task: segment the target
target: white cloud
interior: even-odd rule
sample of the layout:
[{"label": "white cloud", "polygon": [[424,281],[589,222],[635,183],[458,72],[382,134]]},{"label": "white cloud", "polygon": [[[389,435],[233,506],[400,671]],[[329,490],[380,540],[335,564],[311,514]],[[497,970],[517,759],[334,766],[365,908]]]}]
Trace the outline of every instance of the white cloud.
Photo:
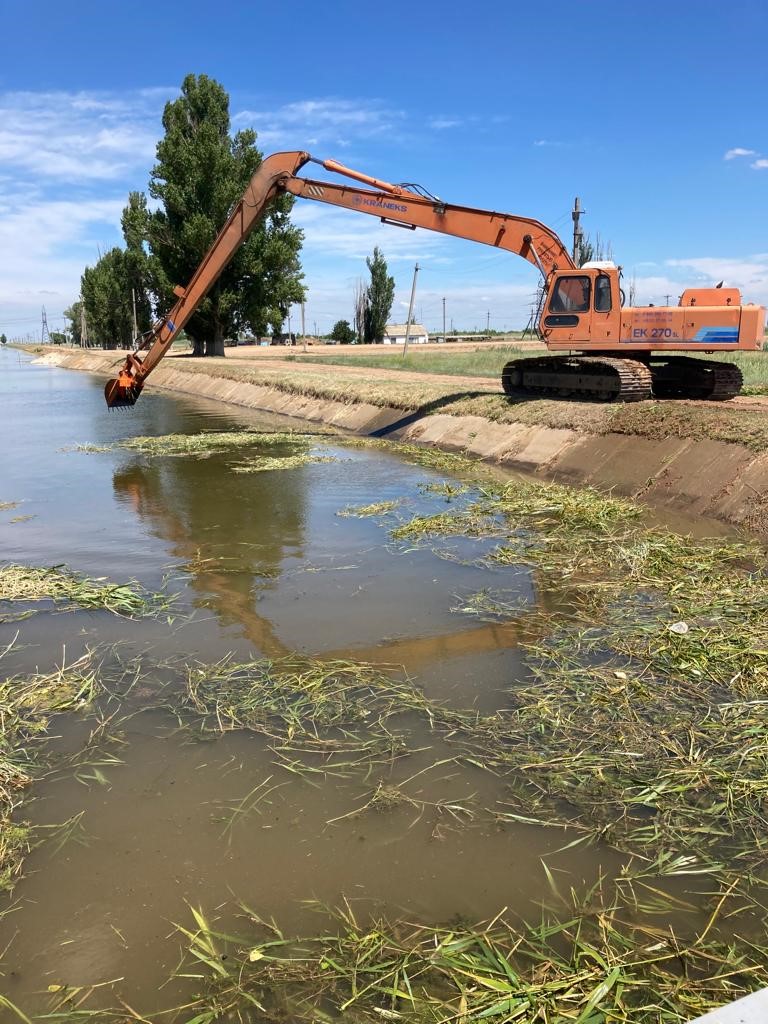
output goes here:
[{"label": "white cloud", "polygon": [[305,230],[303,257],[305,264],[315,258],[319,264],[331,257],[362,262],[378,244],[388,260],[427,261],[438,260],[443,254],[445,238],[433,232],[405,229],[383,224],[374,216],[361,216],[354,212],[337,209],[318,203],[299,201],[294,208],[291,220]]},{"label": "white cloud", "polygon": [[456,119],[441,118],[437,118],[429,121],[429,126],[433,129],[439,131],[446,130],[451,128],[460,126],[462,122]]},{"label": "white cloud", "polygon": [[[126,199],[120,198],[48,201],[24,199],[13,203],[13,211],[0,219],[0,327],[11,337],[24,334],[39,321],[41,307],[44,303],[53,321],[78,294],[80,278],[84,267],[97,261],[100,252],[116,244],[120,215]],[[22,324],[26,317],[30,320],[30,326]]]},{"label": "white cloud", "polygon": [[359,101],[334,98],[304,100],[282,105],[272,110],[242,110],[233,115],[232,122],[236,128],[252,127],[257,131],[259,144],[266,147],[283,146],[299,149],[313,141],[313,145],[325,144],[346,147],[353,141],[373,138],[394,131],[404,119],[404,112],[387,108],[380,101]]},{"label": "white cloud", "polygon": [[768,169],[768,159],[760,158],[751,163],[751,168],[759,170]]},{"label": "white cloud", "polygon": [[0,328],[12,337],[28,317],[33,327],[39,323],[40,307],[45,302],[51,322],[77,297],[83,267],[94,264],[102,252],[121,241],[119,223],[129,189],[144,186],[155,152],[156,141],[161,133],[160,117],[164,101],[172,97],[177,90],[163,87],[117,93],[102,91],[0,92],[0,274]]},{"label": "white cloud", "polygon": [[[535,274],[530,282],[500,282],[469,286],[441,280],[441,274],[426,274],[419,276],[414,306],[416,320],[425,324],[431,332],[442,330],[442,298],[446,297],[446,326],[450,330],[452,321],[456,329],[485,328],[488,312],[493,329],[516,329],[525,326],[530,313],[531,302],[535,289]],[[311,331],[316,320],[320,332],[328,331],[337,319],[352,319],[354,283],[364,274],[359,273],[346,277],[311,276],[306,307],[306,323]],[[403,317],[409,306],[412,268],[391,263],[389,268],[396,281],[392,318]],[[298,308],[292,322],[297,322]]]},{"label": "white cloud", "polygon": [[139,92],[119,96],[99,93],[31,92],[7,92],[0,95],[0,159],[6,171],[34,175],[37,180],[52,179],[81,183],[90,180],[116,180],[131,169],[148,166],[153,158],[159,127],[160,97]]},{"label": "white cloud", "polygon": [[673,259],[665,261],[667,266],[687,270],[700,280],[707,281],[725,280],[730,284],[743,290],[756,289],[768,290],[768,258],[764,253],[747,258],[737,258],[701,257],[682,259]]},{"label": "white cloud", "polygon": [[724,160],[730,160],[741,157],[747,157],[756,155],[755,150],[740,147],[736,147],[728,150],[724,155]]},{"label": "white cloud", "polygon": [[[640,305],[665,303],[668,294],[672,304],[676,304],[684,288],[710,286],[722,280],[728,286],[740,288],[743,301],[768,305],[768,254],[756,254],[746,258],[699,257],[668,259],[662,265],[670,271],[636,276],[636,303]],[[625,272],[624,287],[628,291],[631,274]],[[639,268],[649,264],[638,264]]]}]

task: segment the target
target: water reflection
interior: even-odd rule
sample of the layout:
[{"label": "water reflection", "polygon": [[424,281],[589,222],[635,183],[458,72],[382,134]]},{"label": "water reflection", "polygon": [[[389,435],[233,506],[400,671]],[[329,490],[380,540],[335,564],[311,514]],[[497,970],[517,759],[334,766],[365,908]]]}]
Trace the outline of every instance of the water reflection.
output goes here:
[{"label": "water reflection", "polygon": [[[338,518],[335,514],[344,499],[331,497],[340,476],[358,499],[376,497],[372,478],[381,476],[382,454],[351,454],[338,447],[339,464],[308,466],[287,471],[242,475],[232,472],[239,456],[215,455],[205,459],[175,458],[137,459],[119,467],[112,476],[116,496],[182,563],[198,605],[212,608],[223,626],[237,625],[241,633],[264,657],[281,657],[298,649],[328,658],[343,657],[403,664],[412,672],[427,671],[446,659],[516,648],[525,631],[525,613],[503,623],[458,619],[451,609],[454,592],[487,582],[488,570],[439,559],[432,550],[399,551],[387,546],[387,534],[377,522]],[[509,569],[503,572],[525,605],[534,600],[533,580],[527,570]],[[408,491],[426,473],[397,461],[400,491]]]}]

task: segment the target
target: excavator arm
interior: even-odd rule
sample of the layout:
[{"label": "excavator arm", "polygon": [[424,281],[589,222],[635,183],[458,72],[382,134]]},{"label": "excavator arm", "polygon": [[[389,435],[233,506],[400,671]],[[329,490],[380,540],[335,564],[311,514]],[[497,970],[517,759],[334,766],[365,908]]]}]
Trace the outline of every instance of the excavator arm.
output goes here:
[{"label": "excavator arm", "polygon": [[[479,242],[516,253],[536,266],[545,278],[554,270],[575,268],[571,258],[557,235],[538,221],[494,212],[448,204],[411,186],[391,184],[353,170],[331,160],[317,161],[307,153],[298,151],[274,154],[264,159],[241,198],[185,288],[175,288],[178,300],[166,317],[157,322],[139,346],[128,355],[116,378],[106,383],[105,396],[109,408],[133,406],[147,377],[170,348],[174,339],[192,316],[202,300],[261,218],[274,196],[286,193],[379,217],[383,222],[411,229],[418,227]],[[310,161],[319,164],[326,170],[370,186],[366,188],[344,184],[297,177],[297,172]]]}]

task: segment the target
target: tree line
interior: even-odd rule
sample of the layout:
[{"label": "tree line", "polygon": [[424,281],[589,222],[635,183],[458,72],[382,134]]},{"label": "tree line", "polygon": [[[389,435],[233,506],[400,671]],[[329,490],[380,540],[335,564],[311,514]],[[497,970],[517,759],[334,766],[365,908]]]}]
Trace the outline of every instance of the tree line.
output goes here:
[{"label": "tree line", "polygon": [[[131,347],[137,335],[149,331],[154,320],[167,314],[176,301],[174,286],[188,282],[263,159],[251,128],[230,135],[229,96],[221,84],[206,75],[186,75],[178,99],[166,103],[162,120],[164,135],[157,146],[156,161],[150,173],[147,192],[131,192],[120,219],[124,245],[113,247],[82,273],[80,299],[65,310],[75,344],[83,343],[83,323],[90,342],[109,347]],[[235,255],[184,328],[197,355],[224,355],[224,341],[245,332],[258,336],[280,333],[291,304],[303,301],[306,292],[300,260],[303,232],[289,221],[294,198],[286,194],[272,201],[267,213]],[[361,340],[378,340],[383,336],[395,289],[382,253],[376,248],[367,262],[372,281],[362,289],[358,332]]]}]

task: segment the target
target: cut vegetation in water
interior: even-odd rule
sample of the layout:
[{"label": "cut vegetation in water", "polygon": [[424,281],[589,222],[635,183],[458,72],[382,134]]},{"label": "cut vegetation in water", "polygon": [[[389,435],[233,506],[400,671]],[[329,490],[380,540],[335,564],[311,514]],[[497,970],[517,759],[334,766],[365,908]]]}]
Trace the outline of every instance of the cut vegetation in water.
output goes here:
[{"label": "cut vegetation in water", "polygon": [[138,617],[157,614],[168,609],[172,599],[162,594],[148,592],[137,583],[117,584],[109,582],[105,577],[91,578],[73,572],[62,565],[45,567],[11,564],[0,567],[0,622],[11,621],[34,614],[35,609],[26,609],[20,612],[3,608],[3,604],[35,604],[47,601],[55,602],[58,612],[76,609],[104,610],[127,617]]},{"label": "cut vegetation in water", "polygon": [[301,432],[201,431],[197,433],[134,437],[121,440],[112,445],[103,446],[93,445],[80,445],[74,450],[85,452],[101,452],[117,449],[124,449],[151,456],[180,456],[204,458],[212,454],[219,453],[254,445],[309,444],[309,436]]},{"label": "cut vegetation in water", "polygon": [[240,942],[218,932],[201,911],[193,910],[194,924],[179,930],[188,943],[187,972],[204,972],[206,991],[184,1010],[197,1022],[257,1013],[278,1020],[451,1022],[480,1020],[644,1024],[683,1022],[768,983],[768,949],[756,944],[739,950],[710,936],[716,914],[698,934],[676,934],[666,928],[632,924],[637,908],[618,889],[604,883],[586,894],[573,894],[555,910],[543,911],[540,923],[528,924],[506,921],[503,910],[496,919],[471,928],[461,923],[441,928],[358,916],[349,902],[334,912],[322,935],[298,940],[285,937],[274,922],[264,923],[247,906],[241,909],[251,929],[256,924],[262,934]]},{"label": "cut vegetation in water", "polygon": [[[391,531],[393,538],[431,542],[435,536],[505,536],[485,559],[486,565],[530,564],[540,592],[570,592],[570,604],[557,614],[538,611],[526,616],[539,638],[526,644],[532,683],[515,685],[510,711],[478,723],[463,737],[475,757],[510,776],[509,807],[499,816],[577,828],[623,849],[653,858],[667,851],[711,868],[725,861],[745,871],[756,870],[765,858],[765,808],[768,802],[768,595],[764,553],[757,545],[733,541],[700,541],[644,526],[637,505],[586,490],[518,481],[482,489],[468,505],[455,511],[415,517]],[[478,593],[456,607],[465,614],[500,613],[498,599]]]},{"label": "cut vegetation in water", "polygon": [[333,456],[312,455],[308,452],[298,454],[273,457],[261,456],[248,463],[234,467],[234,473],[256,473],[292,469],[311,464],[321,464],[334,462],[338,460]]},{"label": "cut vegetation in water", "polygon": [[317,454],[311,450],[318,436],[325,436],[321,430],[314,435],[305,432],[203,431],[199,433],[144,436],[125,439],[108,446],[92,445],[79,445],[73,450],[90,453],[101,453],[119,449],[136,452],[149,457],[181,457],[196,459],[205,459],[215,455],[230,453],[242,453],[248,460],[233,467],[234,472],[247,474],[292,469],[315,463],[337,462],[336,456]]},{"label": "cut vegetation in water", "polygon": [[[50,673],[26,676],[12,675],[0,681],[0,891],[11,889],[21,870],[23,858],[34,842],[33,834],[25,823],[14,816],[23,801],[24,795],[32,781],[42,776],[47,766],[45,743],[52,716],[66,713],[81,712],[92,704],[99,690],[97,675],[89,655]],[[4,658],[10,648],[0,653],[0,669]]]},{"label": "cut vegetation in water", "polygon": [[[33,845],[12,913],[0,916],[1,992],[31,1018],[197,1022],[245,1020],[468,1022],[493,1019],[544,1024],[678,1024],[767,982],[765,848],[768,760],[765,554],[750,543],[694,540],[648,526],[638,505],[595,493],[500,477],[500,472],[435,450],[354,439],[344,466],[249,477],[341,453],[309,434],[237,429],[213,406],[194,410],[160,396],[135,410],[142,438],[113,447],[113,426],[76,430],[107,456],[52,456],[45,470],[63,495],[53,514],[31,481],[34,449],[14,452],[7,492],[35,503],[41,527],[5,527],[15,548],[2,609],[70,610],[2,628],[20,638],[5,662],[14,669],[1,694],[4,884],[18,878],[20,857]],[[159,579],[169,565],[180,566],[175,629],[141,609],[154,595],[102,577]],[[66,676],[35,671],[56,664],[63,644],[79,654],[91,636],[105,646]],[[76,552],[82,576],[58,565],[57,547]],[[93,606],[133,616],[133,622],[74,610]],[[41,546],[33,555],[20,547],[27,534]],[[120,771],[105,767],[119,743]],[[93,484],[82,502],[84,468]]]}]

